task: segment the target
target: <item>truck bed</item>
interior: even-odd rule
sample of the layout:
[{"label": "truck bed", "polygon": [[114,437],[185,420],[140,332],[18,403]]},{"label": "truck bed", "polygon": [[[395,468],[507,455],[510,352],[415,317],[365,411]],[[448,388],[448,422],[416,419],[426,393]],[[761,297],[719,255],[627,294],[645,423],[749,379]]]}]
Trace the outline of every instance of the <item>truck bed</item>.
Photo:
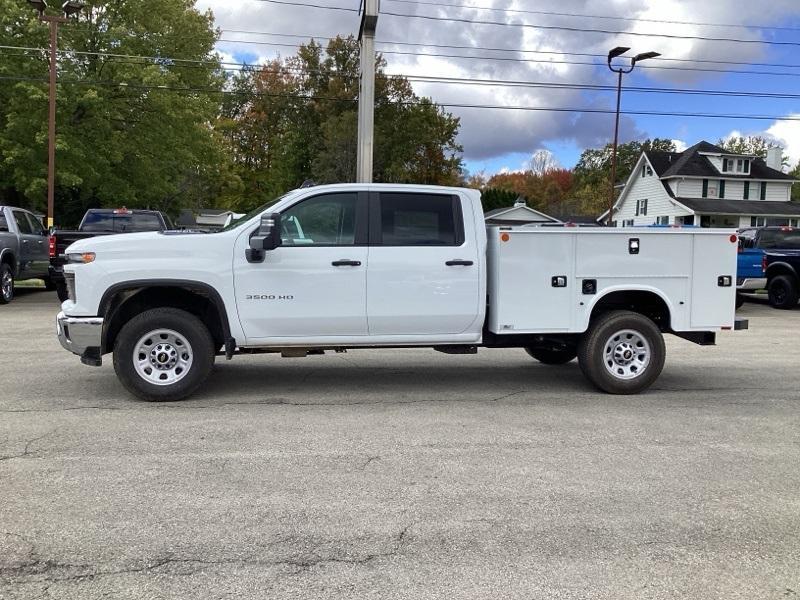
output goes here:
[{"label": "truck bed", "polygon": [[737,262],[737,236],[730,230],[629,228],[619,229],[521,227],[489,227],[488,232],[488,291],[489,299],[488,330],[494,334],[579,333],[587,330],[595,303],[618,290],[636,290],[658,296],[668,308],[670,316],[669,328],[675,332],[716,331],[734,326],[735,315],[735,282]]}]

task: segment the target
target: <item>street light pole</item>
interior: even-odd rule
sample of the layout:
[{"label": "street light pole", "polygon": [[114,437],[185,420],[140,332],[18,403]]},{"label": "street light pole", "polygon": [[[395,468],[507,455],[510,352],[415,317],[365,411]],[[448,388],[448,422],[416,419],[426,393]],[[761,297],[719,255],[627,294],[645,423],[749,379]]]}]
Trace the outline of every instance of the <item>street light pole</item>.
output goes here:
[{"label": "street light pole", "polygon": [[616,47],[608,53],[607,62],[609,69],[618,74],[615,120],[614,137],[612,151],[611,180],[610,184],[609,205],[607,225],[611,226],[613,219],[615,196],[615,190],[617,163],[617,154],[622,85],[622,76],[633,71],[636,63],[649,58],[654,58],[661,55],[656,52],[650,52],[638,54],[630,59],[630,66],[627,68],[622,67],[614,68],[612,65],[612,60],[626,53],[631,48],[627,47]]},{"label": "street light pole", "polygon": [[64,16],[44,15],[47,5],[44,0],[28,0],[30,5],[39,11],[39,21],[48,23],[50,30],[49,68],[49,108],[48,131],[48,181],[47,204],[47,229],[52,228],[54,223],[55,162],[56,130],[55,126],[56,118],[56,89],[58,25],[69,21],[68,17],[75,14],[81,10],[83,5],[78,2],[67,0],[62,6]]}]

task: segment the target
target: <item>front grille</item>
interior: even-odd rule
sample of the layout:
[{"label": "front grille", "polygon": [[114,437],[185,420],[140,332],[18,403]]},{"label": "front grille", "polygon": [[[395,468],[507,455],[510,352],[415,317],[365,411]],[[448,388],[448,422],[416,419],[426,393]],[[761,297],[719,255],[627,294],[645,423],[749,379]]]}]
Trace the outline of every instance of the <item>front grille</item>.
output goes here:
[{"label": "front grille", "polygon": [[68,297],[71,302],[76,302],[76,296],[75,277],[74,273],[66,272],[65,271],[64,275]]}]

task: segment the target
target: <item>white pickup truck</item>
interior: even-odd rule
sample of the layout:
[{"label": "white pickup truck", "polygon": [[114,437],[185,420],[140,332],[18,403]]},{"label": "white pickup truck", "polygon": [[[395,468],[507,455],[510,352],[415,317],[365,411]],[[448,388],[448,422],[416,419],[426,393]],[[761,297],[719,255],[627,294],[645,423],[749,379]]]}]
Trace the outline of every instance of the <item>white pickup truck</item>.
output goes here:
[{"label": "white pickup truck", "polygon": [[714,344],[716,332],[747,326],[735,319],[736,232],[704,229],[530,227],[486,227],[477,190],[432,186],[343,184],[299,189],[261,207],[216,233],[168,232],[138,233],[79,241],[68,247],[65,273],[69,296],[56,320],[59,342],[89,365],[100,365],[104,354],[111,353],[118,378],[129,391],[145,400],[177,400],[194,392],[208,376],[216,356],[273,352],[292,357],[358,348],[430,347],[448,354],[474,354],[478,347],[519,347],[544,364],[562,364],[577,358],[583,374],[600,389],[612,393],[636,393],[648,387],[660,375],[665,359],[664,332],[705,345]]}]

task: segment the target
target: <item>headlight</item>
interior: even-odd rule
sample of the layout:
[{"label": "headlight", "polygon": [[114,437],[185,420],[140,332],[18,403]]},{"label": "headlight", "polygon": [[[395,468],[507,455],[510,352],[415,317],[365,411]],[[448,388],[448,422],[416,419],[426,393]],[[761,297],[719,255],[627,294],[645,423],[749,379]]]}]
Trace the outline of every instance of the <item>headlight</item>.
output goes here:
[{"label": "headlight", "polygon": [[70,253],[66,255],[68,263],[85,264],[92,263],[95,259],[97,255],[93,252],[85,252],[83,253]]}]

